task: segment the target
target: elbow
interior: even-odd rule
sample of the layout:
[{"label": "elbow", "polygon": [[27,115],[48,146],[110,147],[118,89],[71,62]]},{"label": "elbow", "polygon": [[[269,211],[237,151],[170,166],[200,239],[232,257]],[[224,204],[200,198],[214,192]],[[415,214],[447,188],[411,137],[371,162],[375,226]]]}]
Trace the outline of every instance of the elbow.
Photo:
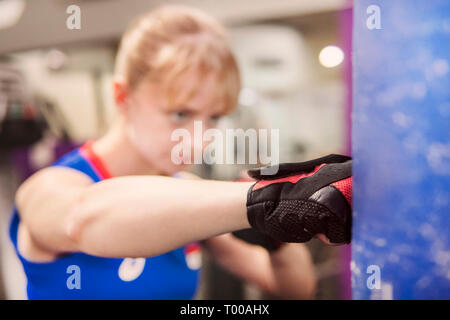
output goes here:
[{"label": "elbow", "polygon": [[70,209],[66,220],[64,224],[64,229],[65,235],[73,247],[78,251],[86,252],[85,243],[85,239],[86,231],[89,227],[93,220],[93,215],[92,210],[89,209],[86,203],[85,195],[80,193],[76,198]]},{"label": "elbow", "polygon": [[65,236],[71,244],[75,251],[95,256],[106,257],[119,257],[119,248],[111,247],[110,233],[111,229],[105,226],[110,222],[105,214],[105,208],[90,198],[89,194],[83,193],[77,197],[71,208],[64,226],[65,228]]},{"label": "elbow", "polygon": [[80,251],[80,243],[82,243],[82,230],[84,226],[84,225],[80,220],[79,218],[71,216],[67,220],[65,224],[65,237],[67,238],[74,248],[76,248]]}]

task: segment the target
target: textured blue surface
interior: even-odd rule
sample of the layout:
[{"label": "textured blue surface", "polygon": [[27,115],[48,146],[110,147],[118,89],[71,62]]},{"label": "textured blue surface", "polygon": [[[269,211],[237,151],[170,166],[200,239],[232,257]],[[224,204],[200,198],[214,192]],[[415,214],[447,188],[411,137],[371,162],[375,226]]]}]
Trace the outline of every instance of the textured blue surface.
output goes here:
[{"label": "textured blue surface", "polygon": [[[354,75],[353,153],[354,159],[354,216],[352,254],[352,282],[354,299],[372,299],[388,298],[399,299],[450,299],[450,47],[450,0],[356,0],[354,11]],[[370,5],[379,5],[382,29],[369,30],[365,24],[369,15],[366,11]],[[380,267],[381,289],[369,289],[367,283],[371,264]]]}]

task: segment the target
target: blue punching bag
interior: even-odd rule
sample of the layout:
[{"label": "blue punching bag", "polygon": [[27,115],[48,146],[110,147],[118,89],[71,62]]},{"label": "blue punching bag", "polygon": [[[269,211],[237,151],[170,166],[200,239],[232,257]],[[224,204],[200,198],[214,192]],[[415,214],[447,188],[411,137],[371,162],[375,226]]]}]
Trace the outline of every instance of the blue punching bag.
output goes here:
[{"label": "blue punching bag", "polygon": [[450,299],[450,52],[450,0],[358,0],[354,2],[353,75],[353,145],[354,167],[354,212],[351,271],[353,299]]}]

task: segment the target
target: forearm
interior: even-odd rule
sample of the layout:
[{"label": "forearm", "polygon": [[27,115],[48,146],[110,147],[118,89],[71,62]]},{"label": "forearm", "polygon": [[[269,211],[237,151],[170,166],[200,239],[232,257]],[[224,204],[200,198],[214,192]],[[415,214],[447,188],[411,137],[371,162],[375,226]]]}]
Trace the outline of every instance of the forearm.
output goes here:
[{"label": "forearm", "polygon": [[275,295],[288,299],[310,299],[314,298],[316,283],[316,279],[314,269],[309,251],[304,245],[290,244],[285,244],[279,249],[270,253],[261,246],[249,244],[229,234],[209,239],[205,243],[206,249],[218,263],[230,272],[269,293]]},{"label": "forearm", "polygon": [[205,239],[223,233],[249,227],[246,212],[246,195],[251,183],[243,183],[195,180],[185,180],[152,176],[137,176],[111,179],[92,185],[83,192],[75,208],[73,221],[67,230],[81,251],[95,255],[113,257],[141,257],[158,255],[194,241]]},{"label": "forearm", "polygon": [[302,244],[285,244],[278,250],[271,253],[270,258],[271,263],[276,285],[276,294],[284,298],[291,299],[313,299],[315,294],[317,280],[316,279],[314,268],[310,254],[307,248]]},{"label": "forearm", "polygon": [[229,234],[225,234],[220,236],[208,239],[205,243],[205,247],[218,264],[219,264],[229,272],[241,278],[267,292],[276,294],[276,285],[274,276],[268,253],[265,249],[259,246],[247,243]]}]

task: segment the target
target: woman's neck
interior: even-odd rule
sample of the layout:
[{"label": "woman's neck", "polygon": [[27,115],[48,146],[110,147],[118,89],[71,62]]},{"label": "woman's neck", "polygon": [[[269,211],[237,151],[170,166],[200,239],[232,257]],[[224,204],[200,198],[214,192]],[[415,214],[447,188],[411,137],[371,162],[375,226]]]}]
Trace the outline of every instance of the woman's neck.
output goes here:
[{"label": "woman's neck", "polygon": [[103,162],[113,177],[132,175],[155,175],[162,174],[154,168],[152,168],[136,149],[129,140],[126,134],[125,125],[122,119],[119,119],[105,135],[94,142],[92,146],[93,150]]}]

